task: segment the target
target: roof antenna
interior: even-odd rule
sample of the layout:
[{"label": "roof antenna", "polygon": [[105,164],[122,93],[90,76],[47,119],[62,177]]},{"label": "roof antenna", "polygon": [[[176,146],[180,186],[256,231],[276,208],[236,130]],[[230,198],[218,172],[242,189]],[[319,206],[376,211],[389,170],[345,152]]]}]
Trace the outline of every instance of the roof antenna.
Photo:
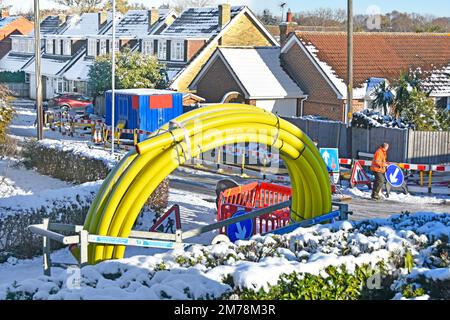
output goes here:
[{"label": "roof antenna", "polygon": [[281,9],[281,17],[280,22],[283,22],[284,13],[284,9],[287,4],[286,2],[280,2],[279,6]]}]

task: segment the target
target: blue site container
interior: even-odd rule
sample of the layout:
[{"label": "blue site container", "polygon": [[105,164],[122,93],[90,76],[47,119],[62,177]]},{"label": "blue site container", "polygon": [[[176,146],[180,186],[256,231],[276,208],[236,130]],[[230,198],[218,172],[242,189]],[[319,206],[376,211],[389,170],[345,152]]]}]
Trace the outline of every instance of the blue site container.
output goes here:
[{"label": "blue site container", "polygon": [[[138,129],[152,132],[156,130],[166,123],[180,115],[183,111],[182,101],[183,97],[182,93],[167,90],[145,89],[121,89],[115,91],[115,125],[117,126],[120,121],[125,121],[125,129]],[[105,92],[106,110],[106,123],[109,127],[112,123],[112,90]],[[139,135],[139,141],[145,140],[146,135]]]}]

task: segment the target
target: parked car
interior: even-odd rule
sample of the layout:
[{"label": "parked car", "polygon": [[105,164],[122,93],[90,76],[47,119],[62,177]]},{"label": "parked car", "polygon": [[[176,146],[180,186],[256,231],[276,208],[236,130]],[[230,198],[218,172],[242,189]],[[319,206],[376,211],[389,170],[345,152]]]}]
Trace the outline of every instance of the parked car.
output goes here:
[{"label": "parked car", "polygon": [[78,114],[82,113],[86,113],[86,109],[93,110],[93,104],[92,99],[86,96],[79,93],[65,93],[58,95],[49,101],[49,106],[52,108],[60,108],[62,112],[72,113],[73,112]]}]

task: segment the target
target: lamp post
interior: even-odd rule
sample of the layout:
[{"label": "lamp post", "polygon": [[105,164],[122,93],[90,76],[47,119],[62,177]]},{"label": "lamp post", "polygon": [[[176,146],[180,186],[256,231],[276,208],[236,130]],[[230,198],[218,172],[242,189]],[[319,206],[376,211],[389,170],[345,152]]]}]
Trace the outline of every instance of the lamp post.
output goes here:
[{"label": "lamp post", "polygon": [[353,4],[353,0],[347,0],[347,60],[347,73],[348,77],[347,88],[347,97],[346,102],[345,113],[344,117],[346,126],[348,127],[350,121],[349,116],[352,110],[353,90]]},{"label": "lamp post", "polygon": [[37,127],[37,139],[42,141],[43,137],[43,116],[42,93],[42,88],[41,65],[41,50],[40,27],[40,19],[39,4],[39,0],[34,0],[34,25],[35,47],[35,71],[36,93],[36,97]]},{"label": "lamp post", "polygon": [[111,106],[112,110],[111,116],[112,114],[111,135],[111,154],[114,154],[115,132],[115,64],[116,42],[116,28],[115,24],[116,10],[116,5],[115,0],[112,0],[112,73],[112,89]]}]

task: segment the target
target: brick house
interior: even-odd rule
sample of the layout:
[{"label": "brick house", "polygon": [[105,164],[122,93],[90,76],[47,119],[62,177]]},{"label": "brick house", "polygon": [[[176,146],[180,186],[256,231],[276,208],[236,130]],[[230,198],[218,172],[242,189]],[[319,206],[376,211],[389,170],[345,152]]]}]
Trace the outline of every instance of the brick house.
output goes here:
[{"label": "brick house", "polygon": [[190,84],[219,46],[235,47],[248,46],[278,46],[278,42],[267,30],[247,6],[231,6],[227,4],[222,4],[217,7],[205,8],[188,8],[175,20],[173,24],[157,35],[143,40],[143,48],[148,47],[147,51],[158,55],[159,60],[164,62],[168,68],[168,78],[170,82],[170,88],[180,91],[187,91]]},{"label": "brick house", "polygon": [[253,48],[219,47],[204,66],[192,83],[189,88],[204,98],[210,103],[221,102],[242,102],[260,107],[283,116],[298,116],[297,111],[302,102],[306,97],[298,86],[281,67],[280,60],[280,47],[257,47]]},{"label": "brick house", "polygon": [[19,16],[10,16],[8,10],[2,9],[0,13],[0,59],[4,57],[10,51],[12,47],[12,43],[11,36],[16,35],[25,35],[29,33],[33,30],[33,23],[27,19],[23,17]]},{"label": "brick house", "polygon": [[[444,70],[438,78],[445,82],[446,74],[443,67],[448,66],[450,61],[450,36],[443,34],[411,33],[354,33],[354,80],[353,84],[354,92],[351,111],[354,112],[369,107],[374,98],[371,91],[375,86],[370,82],[384,80],[391,81],[398,78],[402,71],[418,68],[425,72],[436,72]],[[284,68],[295,81],[308,97],[298,115],[319,115],[330,119],[342,121],[344,117],[346,98],[346,83],[347,79],[346,64],[346,45],[347,37],[345,32],[294,32],[282,43],[281,62]]]}]

